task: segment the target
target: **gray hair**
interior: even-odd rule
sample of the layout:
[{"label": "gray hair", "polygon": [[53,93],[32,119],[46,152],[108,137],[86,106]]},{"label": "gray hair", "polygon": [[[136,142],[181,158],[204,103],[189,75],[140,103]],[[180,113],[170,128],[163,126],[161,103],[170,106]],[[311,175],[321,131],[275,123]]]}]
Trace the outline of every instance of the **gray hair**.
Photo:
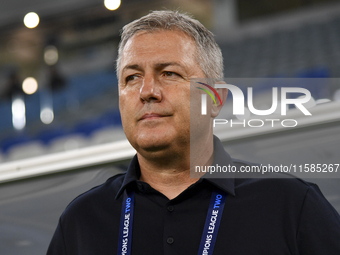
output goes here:
[{"label": "gray hair", "polygon": [[214,34],[204,27],[199,21],[192,18],[185,14],[180,13],[177,11],[171,11],[168,10],[164,11],[154,11],[147,15],[128,24],[123,27],[121,35],[121,40],[119,44],[118,51],[117,65],[116,68],[118,78],[121,65],[123,50],[128,40],[136,34],[140,32],[150,32],[162,30],[172,30],[181,31],[193,39],[197,47],[196,60],[206,77],[207,78],[219,79],[223,78],[223,59],[220,47],[219,47],[214,39]]}]

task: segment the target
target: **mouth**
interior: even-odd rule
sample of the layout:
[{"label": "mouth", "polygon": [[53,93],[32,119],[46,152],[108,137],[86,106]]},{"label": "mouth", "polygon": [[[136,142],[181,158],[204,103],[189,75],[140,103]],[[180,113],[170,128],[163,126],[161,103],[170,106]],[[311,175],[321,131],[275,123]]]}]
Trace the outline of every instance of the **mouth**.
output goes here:
[{"label": "mouth", "polygon": [[143,115],[139,120],[139,121],[146,120],[156,120],[161,118],[168,117],[168,115],[163,115],[155,113],[147,113]]}]

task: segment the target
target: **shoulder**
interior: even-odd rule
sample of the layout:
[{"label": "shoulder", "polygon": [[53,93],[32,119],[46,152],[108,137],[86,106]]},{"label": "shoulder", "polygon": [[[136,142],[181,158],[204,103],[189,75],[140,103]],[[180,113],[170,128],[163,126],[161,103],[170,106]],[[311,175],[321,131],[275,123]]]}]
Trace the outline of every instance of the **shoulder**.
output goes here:
[{"label": "shoulder", "polygon": [[72,201],[68,205],[63,213],[62,218],[66,217],[75,217],[80,215],[84,215],[85,213],[90,214],[96,208],[105,208],[105,206],[113,205],[121,203],[115,200],[115,198],[121,186],[124,179],[125,173],[121,173],[123,174],[118,174],[110,178],[104,183],[95,187],[94,187],[78,196]]},{"label": "shoulder", "polygon": [[248,171],[246,172],[237,172],[235,176],[235,190],[243,193],[244,192],[254,193],[263,199],[267,198],[279,201],[284,201],[295,202],[298,204],[302,204],[308,194],[312,194],[324,197],[316,184],[304,180],[296,177],[294,175],[284,172],[267,171],[267,172],[260,171],[263,167],[267,167],[270,165],[264,165],[256,163],[252,163],[244,160],[233,159],[233,163],[238,170]]}]

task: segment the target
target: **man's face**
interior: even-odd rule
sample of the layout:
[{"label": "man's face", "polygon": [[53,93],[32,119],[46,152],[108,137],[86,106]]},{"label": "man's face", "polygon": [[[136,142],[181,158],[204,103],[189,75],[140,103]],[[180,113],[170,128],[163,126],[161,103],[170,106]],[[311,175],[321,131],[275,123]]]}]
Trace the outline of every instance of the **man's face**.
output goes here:
[{"label": "man's face", "polygon": [[119,104],[123,127],[127,137],[131,144],[139,153],[146,152],[160,153],[169,150],[181,153],[183,149],[187,150],[190,143],[190,78],[203,78],[204,74],[195,60],[196,45],[192,39],[180,31],[158,31],[150,33],[142,32],[135,35],[125,45],[122,56],[121,69],[119,75]]}]

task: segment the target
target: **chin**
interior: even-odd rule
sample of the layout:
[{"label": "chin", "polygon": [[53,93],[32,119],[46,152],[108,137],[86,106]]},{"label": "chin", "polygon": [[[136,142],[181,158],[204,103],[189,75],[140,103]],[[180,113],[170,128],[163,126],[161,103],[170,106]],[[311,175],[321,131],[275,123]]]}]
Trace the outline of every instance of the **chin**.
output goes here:
[{"label": "chin", "polygon": [[135,140],[138,147],[143,150],[146,151],[151,151],[149,152],[163,150],[171,146],[171,139],[168,139],[170,138],[163,135],[161,136],[155,136],[154,134],[150,134],[140,137],[139,137]]}]

